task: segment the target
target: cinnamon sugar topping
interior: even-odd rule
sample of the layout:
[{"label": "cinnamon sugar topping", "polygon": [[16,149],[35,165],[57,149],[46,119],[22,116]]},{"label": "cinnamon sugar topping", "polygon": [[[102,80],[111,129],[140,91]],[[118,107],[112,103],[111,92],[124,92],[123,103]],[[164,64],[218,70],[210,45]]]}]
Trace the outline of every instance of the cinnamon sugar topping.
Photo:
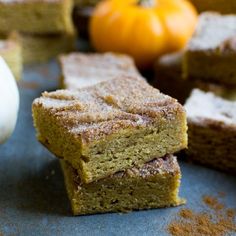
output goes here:
[{"label": "cinnamon sugar topping", "polygon": [[113,133],[120,129],[132,127],[143,126],[154,122],[154,119],[173,119],[180,112],[184,112],[184,110],[180,104],[174,99],[162,94],[142,80],[130,77],[117,77],[115,79],[101,83],[97,85],[75,91],[76,90],[59,90],[55,92],[43,93],[41,98],[35,100],[32,106],[41,106],[49,112],[49,115],[57,117],[59,122],[69,130],[73,134],[79,135],[83,133],[84,136],[87,141],[95,139],[101,135]]}]

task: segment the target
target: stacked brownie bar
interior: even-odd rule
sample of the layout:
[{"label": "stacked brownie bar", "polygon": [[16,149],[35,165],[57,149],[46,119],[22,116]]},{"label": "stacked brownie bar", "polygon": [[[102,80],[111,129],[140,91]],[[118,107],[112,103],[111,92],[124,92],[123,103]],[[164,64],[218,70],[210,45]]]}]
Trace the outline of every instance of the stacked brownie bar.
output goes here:
[{"label": "stacked brownie bar", "polygon": [[199,163],[235,174],[236,172],[236,152],[235,148],[236,144],[236,101],[228,101],[216,96],[211,92],[206,93],[196,88],[192,93],[185,106],[187,111],[189,132],[188,130],[189,138],[189,146],[187,152],[188,157]]},{"label": "stacked brownie bar", "polygon": [[65,178],[65,182],[69,198],[71,202],[72,210],[75,215],[90,214],[110,212],[125,212],[134,210],[176,206],[184,203],[184,200],[178,197],[178,191],[180,183],[181,174],[179,166],[175,157],[170,155],[165,157],[156,159],[150,162],[145,164],[141,168],[134,167],[127,170],[118,172],[103,179],[87,184],[83,184],[81,181],[77,171],[67,162],[61,160],[61,164]]},{"label": "stacked brownie bar", "polygon": [[[235,129],[233,108],[235,110],[236,88],[236,15],[221,15],[217,13],[211,13],[207,12],[201,14],[199,18],[199,23],[195,33],[184,51],[176,54],[167,55],[159,59],[156,65],[157,85],[162,90],[180,99],[183,104],[186,98],[190,95],[185,106],[187,110],[188,124],[189,146],[186,152],[189,159],[193,160],[199,163],[222,170],[235,172],[236,160],[234,157],[234,141]],[[202,90],[194,90],[191,95],[192,88],[197,88]],[[206,3],[210,1],[203,1]]]},{"label": "stacked brownie bar", "polygon": [[205,13],[201,15],[198,27],[192,39],[188,45],[184,57],[184,76],[190,81],[200,80],[206,83],[215,84],[221,91],[221,92],[228,101],[221,98],[211,93],[206,93],[202,91],[196,90],[192,93],[185,106],[186,106],[189,125],[189,147],[187,153],[190,158],[200,163],[216,168],[227,171],[235,172],[236,168],[236,163],[234,147],[235,129],[235,114],[234,114],[236,94],[236,70],[235,66],[236,58],[236,15],[222,15],[215,13]]},{"label": "stacked brownie bar", "polygon": [[[61,90],[44,94],[33,102],[33,115],[39,141],[58,157],[60,157],[68,195],[75,215],[118,211],[124,211],[172,206],[176,206],[184,202],[178,196],[181,174],[176,158],[172,154],[187,147],[187,136],[186,115],[182,106],[174,99],[161,93],[149,85],[132,67],[131,61],[126,57],[109,54],[100,55],[100,61],[98,54],[92,55],[72,54],[61,58],[64,86],[71,90]],[[75,68],[79,65],[83,67],[88,65],[88,60],[91,60],[89,74],[87,83],[83,84],[85,80],[84,69],[74,74],[72,67],[68,70],[69,64]],[[107,62],[106,68],[110,67],[114,69],[109,71],[102,83],[100,79],[104,74],[103,63],[91,63],[93,62],[104,61],[108,58],[113,58],[111,65]],[[121,66],[121,59],[128,62],[126,67]],[[79,60],[73,60],[72,64],[68,62],[76,56]],[[73,82],[73,88],[70,82],[71,77]],[[108,79],[109,72],[113,76]],[[129,76],[124,76],[126,70]],[[93,72],[93,78],[89,84]]]},{"label": "stacked brownie bar", "polygon": [[200,17],[198,26],[194,35],[190,41],[185,52],[183,65],[184,67],[184,74],[187,78],[192,79],[201,78],[204,82],[216,83],[228,86],[236,86],[236,70],[235,66],[236,56],[236,15],[222,15],[215,13],[203,13]]},{"label": "stacked brownie bar", "polygon": [[0,33],[7,34],[12,31],[18,31],[20,34],[21,41],[23,48],[23,58],[26,63],[33,62],[38,62],[49,59],[60,53],[74,49],[75,45],[75,35],[71,17],[73,4],[72,0],[24,0],[20,1],[16,0],[4,1],[6,0],[0,0]]}]

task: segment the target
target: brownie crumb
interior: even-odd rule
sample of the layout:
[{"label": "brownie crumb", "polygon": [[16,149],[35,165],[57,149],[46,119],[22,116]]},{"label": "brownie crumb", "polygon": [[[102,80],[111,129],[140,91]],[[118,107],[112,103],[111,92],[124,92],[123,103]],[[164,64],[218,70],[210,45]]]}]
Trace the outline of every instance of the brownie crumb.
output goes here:
[{"label": "brownie crumb", "polygon": [[220,203],[219,202],[217,198],[210,196],[207,195],[203,196],[203,201],[207,206],[216,211],[222,210],[225,207],[224,204]]},{"label": "brownie crumb", "polygon": [[179,216],[183,218],[189,219],[193,218],[194,214],[193,213],[190,209],[183,209],[179,212]]},{"label": "brownie crumb", "polygon": [[226,213],[229,218],[234,218],[236,215],[236,210],[234,209],[228,209]]}]

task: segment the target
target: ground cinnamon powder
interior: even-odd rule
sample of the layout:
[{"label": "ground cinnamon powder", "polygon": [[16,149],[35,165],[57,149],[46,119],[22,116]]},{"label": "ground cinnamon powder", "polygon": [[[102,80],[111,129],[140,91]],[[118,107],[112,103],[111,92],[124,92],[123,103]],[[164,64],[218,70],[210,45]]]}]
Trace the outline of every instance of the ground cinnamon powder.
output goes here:
[{"label": "ground cinnamon powder", "polygon": [[218,199],[214,197],[210,196],[203,196],[202,200],[204,204],[207,208],[207,212],[202,212],[198,213],[193,211],[190,209],[181,209],[178,215],[178,219],[177,219],[170,223],[168,227],[168,231],[171,235],[176,236],[222,236],[227,235],[230,233],[236,233],[236,224],[235,219],[236,213],[234,209],[227,209],[224,204],[220,203]]},{"label": "ground cinnamon powder", "polygon": [[203,195],[203,199],[202,197],[204,203],[209,207],[214,210],[217,211],[221,210],[225,208],[224,204],[220,203],[217,198],[211,196],[205,195],[204,197]]}]

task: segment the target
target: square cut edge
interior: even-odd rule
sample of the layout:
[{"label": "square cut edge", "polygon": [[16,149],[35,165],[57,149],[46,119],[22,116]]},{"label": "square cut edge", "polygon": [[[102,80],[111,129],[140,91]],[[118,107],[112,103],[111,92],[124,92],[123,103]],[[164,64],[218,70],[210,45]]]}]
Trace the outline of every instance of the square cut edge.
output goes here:
[{"label": "square cut edge", "polygon": [[212,168],[231,173],[235,175],[236,171],[236,153],[235,149],[236,141],[236,102],[223,99],[209,92],[207,93],[197,89],[195,89],[186,103],[185,106],[187,112],[188,128],[188,135],[189,143],[188,148],[186,151],[187,157],[195,162],[206,166]]},{"label": "square cut edge", "polygon": [[186,48],[183,59],[183,65],[182,65],[184,77],[193,80],[200,79],[206,82],[219,83],[228,86],[236,86],[236,70],[234,65],[236,61],[236,16],[232,14],[227,15],[223,15],[213,12],[205,12],[200,15],[198,25],[192,38],[189,42]]}]

